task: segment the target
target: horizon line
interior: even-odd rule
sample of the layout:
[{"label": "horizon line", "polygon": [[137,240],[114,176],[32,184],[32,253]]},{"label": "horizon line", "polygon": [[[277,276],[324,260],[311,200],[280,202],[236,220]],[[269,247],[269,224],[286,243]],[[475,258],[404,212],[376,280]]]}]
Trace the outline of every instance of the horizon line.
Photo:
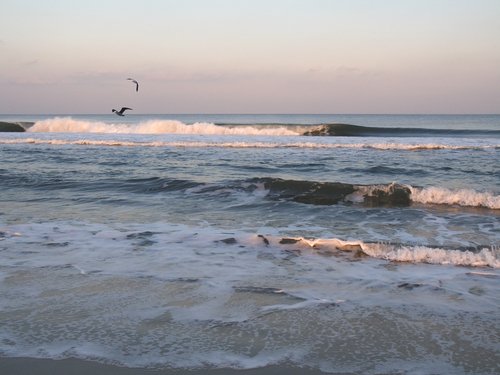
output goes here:
[{"label": "horizon line", "polygon": [[[269,116],[291,115],[298,116],[313,116],[317,115],[322,116],[404,116],[484,116],[498,116],[500,113],[424,113],[426,112],[418,113],[282,113],[275,112],[277,113],[232,113],[228,112],[224,113],[214,112],[206,112],[168,113],[152,112],[128,113],[127,116],[156,115],[199,115],[197,116],[206,115],[212,116],[219,115],[229,115],[250,116],[254,115]],[[112,116],[114,115],[107,112],[97,113],[63,113],[46,112],[42,113],[0,113],[0,116],[20,116],[18,115],[32,116],[43,115],[68,116],[77,115],[75,116],[106,115]]]}]

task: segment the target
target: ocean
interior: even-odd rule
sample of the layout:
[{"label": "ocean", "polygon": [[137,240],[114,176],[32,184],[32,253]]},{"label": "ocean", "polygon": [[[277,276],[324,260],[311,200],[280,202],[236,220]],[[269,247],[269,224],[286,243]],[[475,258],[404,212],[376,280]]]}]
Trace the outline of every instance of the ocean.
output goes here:
[{"label": "ocean", "polygon": [[76,358],[134,368],[190,370],[199,369],[254,369],[281,366],[339,374],[500,374],[500,115],[128,115],[121,117],[109,115],[0,115],[0,130],[9,124],[24,132],[0,132],[0,357]]}]

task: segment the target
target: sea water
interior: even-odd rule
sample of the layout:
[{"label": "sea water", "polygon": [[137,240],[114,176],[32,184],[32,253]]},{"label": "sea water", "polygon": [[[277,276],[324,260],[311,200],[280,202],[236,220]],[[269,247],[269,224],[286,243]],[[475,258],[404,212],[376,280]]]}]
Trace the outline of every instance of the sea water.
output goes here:
[{"label": "sea water", "polygon": [[3,116],[0,121],[20,123],[27,132],[0,134],[0,355],[45,358],[77,357],[132,367],[189,369],[198,368],[254,368],[277,365],[313,368],[332,373],[451,373],[489,374],[500,373],[500,116],[264,115],[77,115]]}]

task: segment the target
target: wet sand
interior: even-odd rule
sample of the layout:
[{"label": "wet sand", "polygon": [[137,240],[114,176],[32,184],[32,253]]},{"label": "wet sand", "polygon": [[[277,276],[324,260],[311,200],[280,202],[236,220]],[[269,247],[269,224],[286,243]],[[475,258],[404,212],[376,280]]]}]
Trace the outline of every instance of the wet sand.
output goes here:
[{"label": "wet sand", "polygon": [[304,368],[292,367],[270,366],[261,368],[241,370],[231,369],[200,369],[196,370],[166,369],[129,368],[112,365],[103,364],[96,362],[72,358],[59,360],[28,358],[0,358],[0,374],[5,375],[87,375],[182,375],[290,375],[321,375],[327,373],[317,370]]}]

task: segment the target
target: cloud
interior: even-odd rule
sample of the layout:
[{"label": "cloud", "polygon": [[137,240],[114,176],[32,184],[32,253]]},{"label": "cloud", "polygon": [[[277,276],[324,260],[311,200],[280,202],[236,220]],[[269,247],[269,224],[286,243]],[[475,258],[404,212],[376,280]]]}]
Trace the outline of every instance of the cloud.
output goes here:
[{"label": "cloud", "polygon": [[53,85],[57,83],[56,81],[48,79],[46,79],[38,77],[20,77],[18,78],[14,78],[7,80],[7,83],[12,85],[23,86],[40,86]]},{"label": "cloud", "polygon": [[103,81],[121,79],[125,79],[127,74],[121,71],[80,71],[69,75],[68,78],[72,80],[79,81]]},{"label": "cloud", "polygon": [[162,68],[156,68],[138,73],[136,77],[151,81],[163,83],[221,83],[239,81],[245,81],[274,76],[279,75],[279,72],[254,69],[231,69],[217,68],[195,67],[189,68],[169,67]]},{"label": "cloud", "polygon": [[34,59],[32,60],[26,61],[21,64],[24,66],[33,66],[39,64],[39,60],[38,59]]},{"label": "cloud", "polygon": [[336,73],[337,76],[342,77],[373,77],[381,75],[382,72],[377,70],[369,69],[363,69],[358,67],[352,66],[340,66],[335,69]]},{"label": "cloud", "polygon": [[336,68],[336,72],[341,75],[359,75],[363,73],[362,69],[356,67],[348,66],[340,66]]}]

